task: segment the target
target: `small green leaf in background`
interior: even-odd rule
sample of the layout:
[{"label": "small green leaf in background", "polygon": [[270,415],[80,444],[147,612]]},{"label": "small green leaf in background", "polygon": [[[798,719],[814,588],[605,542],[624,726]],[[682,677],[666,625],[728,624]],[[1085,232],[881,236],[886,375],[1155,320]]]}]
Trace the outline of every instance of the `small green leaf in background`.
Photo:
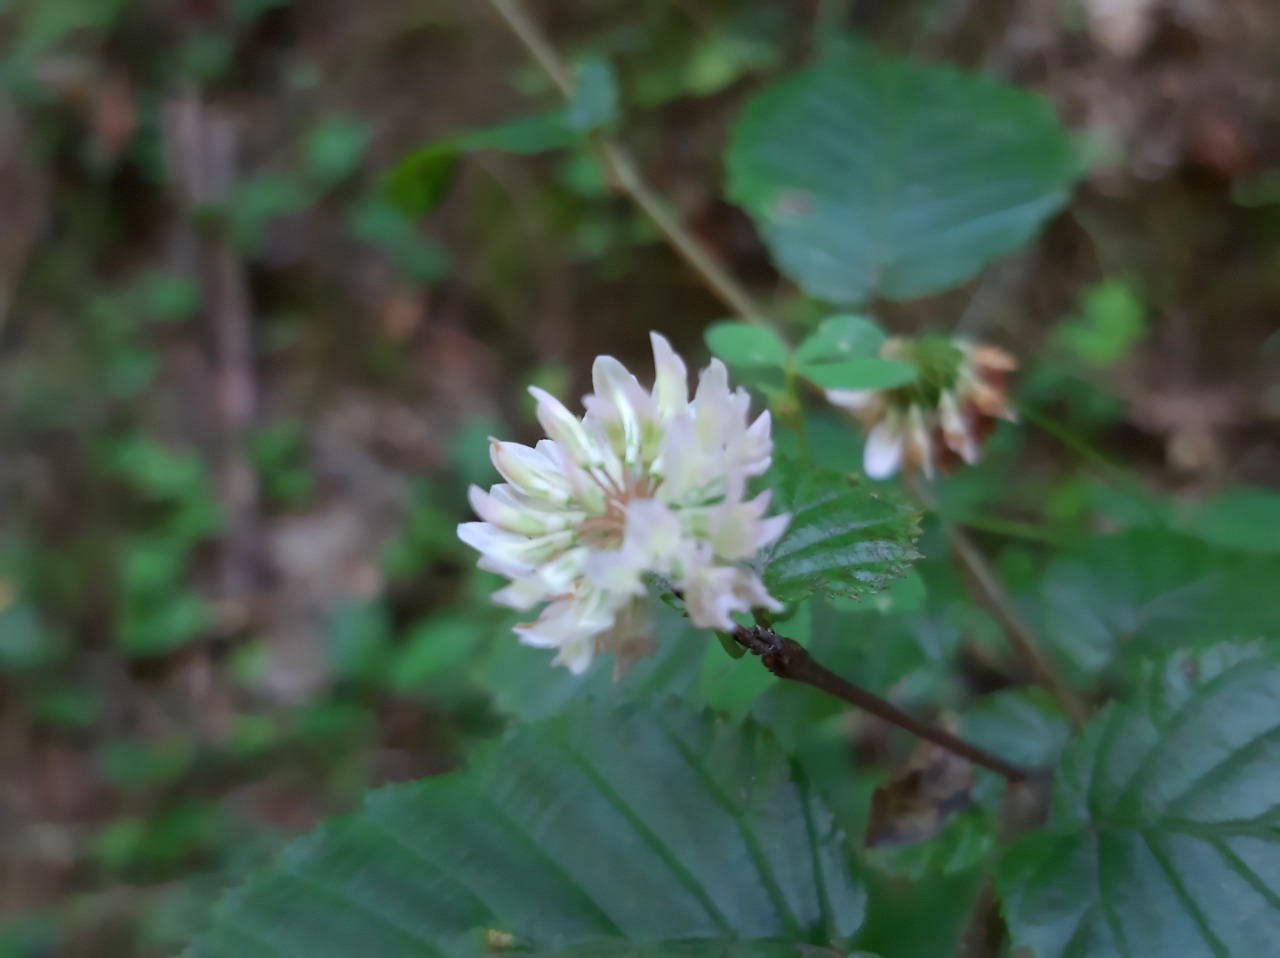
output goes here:
[{"label": "small green leaf in background", "polygon": [[191,958],[348,958],[353,955],[405,958],[458,953],[476,929],[496,929],[513,936],[516,949],[544,956],[687,956],[693,958],[796,956],[847,938],[861,925],[864,894],[851,875],[844,836],[777,745],[756,725],[732,726],[674,702],[663,705],[586,705],[516,732],[475,759],[466,771],[373,792],[357,814],[328,824],[288,849],[279,862],[225,899],[211,927],[189,951]]},{"label": "small green leaf in background", "polygon": [[201,302],[201,290],[197,283],[185,277],[156,271],[140,282],[140,289],[143,311],[149,319],[158,322],[179,322],[190,318],[198,312]]},{"label": "small green leaf in background", "polygon": [[804,366],[797,371],[803,378],[824,389],[855,390],[886,390],[909,384],[917,379],[917,368],[913,364],[901,361],[872,358],[864,358],[841,362]]},{"label": "small green leaf in background", "polygon": [[450,263],[448,254],[443,247],[433,240],[421,234],[414,222],[391,202],[380,198],[373,198],[359,204],[351,213],[349,227],[355,239],[380,248],[387,255],[399,270],[409,278],[420,283],[432,283],[447,275]]},{"label": "small green leaf in background", "polygon": [[403,215],[414,218],[426,216],[440,205],[452,184],[460,153],[450,141],[428,146],[414,151],[403,157],[383,178],[383,192],[389,202]]},{"label": "small green leaf in background", "polygon": [[738,321],[727,320],[711,324],[703,334],[711,353],[731,366],[744,369],[781,367],[786,363],[789,353],[787,345],[772,330]]},{"label": "small green leaf in background", "polygon": [[237,184],[224,205],[236,243],[244,252],[255,253],[260,249],[265,239],[267,229],[275,219],[304,212],[316,202],[317,197],[313,187],[297,175],[274,172],[265,172]]},{"label": "small green leaf in background", "polygon": [[774,495],[774,509],[790,513],[791,520],[786,532],[761,558],[764,582],[771,595],[782,602],[793,602],[815,594],[850,597],[885,587],[892,578],[903,576],[909,563],[919,556],[912,545],[919,532],[915,513],[884,494],[872,491],[865,483],[854,483],[839,474],[823,470],[804,469],[792,462],[779,462],[770,473]]},{"label": "small green leaf in background", "polygon": [[1280,554],[1280,494],[1270,490],[1239,488],[1226,493],[1208,503],[1188,508],[1179,520],[1179,528],[1189,534],[1221,547],[1253,552]]},{"label": "small green leaf in background", "polygon": [[988,78],[947,68],[879,57],[859,48],[832,55],[815,67],[788,77],[752,99],[735,127],[727,158],[729,196],[752,216],[781,270],[813,297],[835,303],[863,302],[875,296],[904,300],[949,289],[970,279],[987,263],[1028,241],[1046,219],[1063,205],[1080,169],[1068,137],[1047,101]]},{"label": "small green leaf in background", "polygon": [[324,634],[324,642],[332,669],[340,677],[346,679],[369,680],[377,676],[385,665],[390,644],[391,628],[387,610],[381,602],[371,601],[345,601],[331,610]]},{"label": "small green leaf in background", "polygon": [[14,587],[10,583],[0,580],[0,671],[20,671],[38,667],[47,663],[57,656],[61,645],[43,624],[34,608],[10,594]]},{"label": "small green leaf in background", "polygon": [[452,182],[458,159],[462,154],[487,149],[523,155],[532,155],[581,143],[585,134],[571,125],[569,114],[564,109],[462,132],[412,151],[401,159],[383,178],[384,197],[406,216],[418,219],[433,211],[444,199]]},{"label": "small green leaf in background", "polygon": [[1280,741],[1276,740],[1280,705],[1280,663],[1255,660],[1242,661],[1168,704],[1158,700],[1108,706],[1067,750],[1056,778],[1052,819],[1047,829],[1023,837],[1010,849],[999,871],[998,882],[1014,946],[1040,958],[1102,958],[1175,955],[1181,958],[1264,958],[1273,954],[1280,937],[1280,831],[1276,816],[1280,794]]},{"label": "small green leaf in background", "polygon": [[477,656],[483,636],[480,622],[468,616],[449,614],[437,614],[424,619],[410,629],[387,671],[387,684],[396,691],[404,692],[432,690],[437,697],[449,691],[446,683],[456,684],[464,668]]},{"label": "small green leaf in background", "polygon": [[312,179],[324,185],[334,184],[348,177],[358,169],[369,142],[370,132],[367,124],[357,118],[336,116],[326,119],[311,131],[306,142],[306,169]]},{"label": "small green leaf in background", "polygon": [[874,358],[879,356],[881,348],[888,338],[884,331],[873,321],[862,316],[842,315],[829,317],[823,320],[815,331],[800,344],[795,353],[796,362],[802,365],[819,363],[848,361],[857,358]]},{"label": "small green leaf in background", "polygon": [[1129,284],[1118,280],[1109,280],[1087,289],[1079,314],[1068,318],[1056,330],[1057,339],[1065,348],[1088,364],[1099,367],[1111,366],[1126,357],[1134,345],[1142,339],[1146,332],[1145,308]]},{"label": "small green leaf in background", "polygon": [[616,76],[610,64],[601,57],[587,57],[575,66],[573,94],[569,106],[567,121],[570,128],[577,131],[586,132],[614,124],[618,118],[620,96]]}]

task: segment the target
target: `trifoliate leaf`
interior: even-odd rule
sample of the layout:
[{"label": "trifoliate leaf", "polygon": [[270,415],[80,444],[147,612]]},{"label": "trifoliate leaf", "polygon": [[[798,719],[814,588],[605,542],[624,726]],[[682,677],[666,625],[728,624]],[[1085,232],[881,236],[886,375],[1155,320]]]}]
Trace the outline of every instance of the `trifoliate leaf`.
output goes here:
[{"label": "trifoliate leaf", "polygon": [[883,390],[905,385],[916,380],[918,374],[916,365],[902,361],[872,358],[861,358],[842,362],[803,366],[799,370],[799,375],[823,389],[858,390]]},{"label": "trifoliate leaf", "polygon": [[785,364],[789,354],[788,346],[773,332],[764,328],[737,321],[721,321],[713,324],[706,329],[704,337],[711,352],[730,366],[746,369],[755,368],[777,368]]},{"label": "trifoliate leaf", "polygon": [[189,951],[190,958],[348,958],[353,955],[408,958],[485,953],[467,946],[485,934],[515,952],[552,957],[685,955],[689,958],[799,956],[852,935],[861,922],[864,895],[850,873],[844,836],[771,738],[754,724],[735,727],[674,703],[660,707],[588,705],[518,731],[477,758],[466,771],[373,792],[357,814],[328,824],[290,848],[279,863],[228,896],[209,930]]},{"label": "trifoliate leaf", "polygon": [[843,315],[825,318],[819,325],[815,332],[806,338],[796,350],[795,356],[798,363],[808,365],[817,363],[846,361],[858,358],[873,358],[878,356],[881,348],[887,339],[885,332],[871,320],[861,316]]}]

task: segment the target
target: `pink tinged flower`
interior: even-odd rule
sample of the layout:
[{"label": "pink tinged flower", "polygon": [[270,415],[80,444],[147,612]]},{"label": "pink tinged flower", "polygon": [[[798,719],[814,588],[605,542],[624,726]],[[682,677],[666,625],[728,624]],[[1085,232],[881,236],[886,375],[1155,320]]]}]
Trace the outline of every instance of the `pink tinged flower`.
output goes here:
[{"label": "pink tinged flower", "polygon": [[880,355],[918,364],[920,378],[914,383],[888,390],[827,390],[827,398],[833,405],[850,411],[868,431],[864,452],[864,470],[871,479],[887,479],[902,469],[918,469],[931,478],[937,470],[946,471],[958,463],[975,464],[981,457],[982,446],[996,419],[1017,420],[1005,392],[1007,376],[1018,366],[1011,354],[995,347],[977,346],[961,340],[889,340],[885,343]]},{"label": "pink tinged flower", "polygon": [[772,450],[769,414],[750,420],[747,393],[730,389],[726,368],[715,360],[703,371],[690,401],[685,365],[662,336],[652,334],[656,382],[648,391],[617,360],[602,356],[593,364],[593,393],[584,399],[586,414],[580,419],[548,393],[534,388],[538,419],[549,437],[532,448],[493,440],[492,459],[507,483],[469,493],[479,521],[459,525],[459,538],[481,553],[479,567],[505,575],[511,582],[495,594],[495,601],[523,611],[543,606],[538,618],[515,629],[525,644],[558,649],[556,662],[580,673],[597,652],[624,648],[627,656],[647,646],[642,603],[650,580],[656,577],[685,596],[689,617],[700,627],[733,628],[732,614],[778,607],[749,563],[784,532],[788,516],[767,516],[769,494],[746,499],[747,480],[769,468]]}]

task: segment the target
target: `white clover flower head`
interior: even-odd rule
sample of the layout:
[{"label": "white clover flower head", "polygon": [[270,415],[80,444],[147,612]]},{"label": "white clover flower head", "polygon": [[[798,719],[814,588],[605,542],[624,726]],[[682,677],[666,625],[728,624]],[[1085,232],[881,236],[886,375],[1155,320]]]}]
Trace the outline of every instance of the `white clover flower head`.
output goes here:
[{"label": "white clover flower head", "polygon": [[853,413],[868,431],[864,454],[864,471],[873,479],[888,479],[901,468],[918,468],[931,479],[937,469],[948,470],[959,462],[974,464],[980,459],[982,445],[997,419],[1017,421],[1006,395],[1006,378],[1017,366],[1015,358],[1003,350],[958,339],[921,338],[917,340],[889,339],[882,348],[880,356],[914,363],[918,370],[917,380],[904,386],[885,390],[827,390],[828,401]]},{"label": "white clover flower head", "polygon": [[774,542],[786,528],[788,515],[767,517],[769,491],[747,499],[747,481],[769,469],[772,450],[769,412],[749,420],[749,397],[743,389],[730,390],[726,366],[713,358],[690,400],[685,364],[661,335],[651,334],[657,376],[650,392],[616,359],[602,355],[593,366],[593,393],[584,398],[585,415],[580,419],[551,395],[533,386],[538,419],[549,437],[531,447],[491,439],[491,460],[507,482],[485,491],[471,487],[470,502],[482,521],[460,524],[459,539],[480,552],[479,567],[506,576],[511,582],[494,595],[495,601],[523,611],[547,603],[536,621],[515,628],[524,644],[559,649],[556,661],[578,674],[587,668],[596,652],[616,650],[641,637],[646,625],[641,606],[651,578],[682,594],[690,620],[702,628],[733,629],[733,613],[779,608],[750,564],[761,548]]}]

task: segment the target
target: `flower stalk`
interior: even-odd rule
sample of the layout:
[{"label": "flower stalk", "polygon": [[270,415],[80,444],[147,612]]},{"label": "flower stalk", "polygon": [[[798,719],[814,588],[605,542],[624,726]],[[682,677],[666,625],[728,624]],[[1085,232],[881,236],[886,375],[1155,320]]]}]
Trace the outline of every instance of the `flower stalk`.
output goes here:
[{"label": "flower stalk", "polygon": [[760,657],[763,665],[775,676],[809,685],[876,716],[974,764],[987,769],[1012,782],[1022,782],[1031,778],[1037,773],[1008,762],[938,727],[923,721],[889,702],[850,682],[816,662],[805,648],[793,640],[779,635],[770,628],[758,625],[750,628],[739,627],[731,634],[735,640],[753,654]]}]

